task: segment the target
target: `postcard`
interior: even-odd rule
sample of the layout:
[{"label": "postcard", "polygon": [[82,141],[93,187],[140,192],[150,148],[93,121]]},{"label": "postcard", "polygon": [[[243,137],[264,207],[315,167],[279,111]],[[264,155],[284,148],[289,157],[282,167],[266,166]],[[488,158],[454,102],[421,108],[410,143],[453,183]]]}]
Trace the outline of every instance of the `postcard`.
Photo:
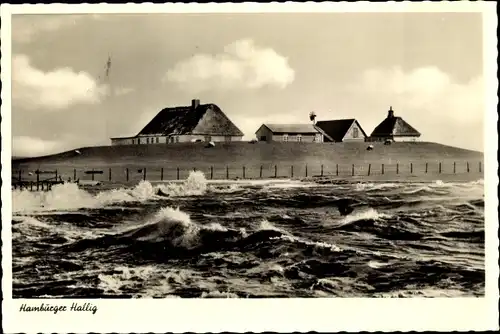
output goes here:
[{"label": "postcard", "polygon": [[3,327],[6,332],[159,332],[443,331],[498,330],[497,102],[497,15],[493,3],[287,3],[263,4],[2,5],[2,253]]}]

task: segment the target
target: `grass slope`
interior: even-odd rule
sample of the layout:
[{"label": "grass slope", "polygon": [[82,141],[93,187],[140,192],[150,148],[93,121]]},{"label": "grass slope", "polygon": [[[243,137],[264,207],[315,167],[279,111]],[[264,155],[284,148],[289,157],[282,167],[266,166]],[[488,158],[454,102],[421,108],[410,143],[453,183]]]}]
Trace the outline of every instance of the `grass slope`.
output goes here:
[{"label": "grass slope", "polygon": [[[355,175],[366,175],[368,164],[372,164],[370,172],[374,174],[381,174],[381,164],[385,164],[384,175],[395,174],[398,167],[398,175],[408,174],[411,162],[413,174],[424,173],[425,163],[429,164],[429,173],[437,172],[437,165],[441,161],[443,173],[450,172],[454,161],[457,165],[456,173],[465,172],[465,164],[469,161],[472,170],[478,170],[478,162],[483,160],[483,153],[428,142],[396,143],[387,146],[382,143],[374,143],[374,150],[366,151],[368,143],[260,143],[252,144],[245,142],[238,143],[217,143],[216,147],[208,148],[202,143],[183,143],[172,145],[137,145],[90,147],[80,148],[80,155],[73,151],[42,157],[12,160],[13,170],[58,169],[60,174],[72,176],[75,169],[80,170],[98,169],[105,170],[104,174],[95,178],[108,179],[108,168],[115,170],[127,168],[134,170],[129,179],[140,178],[138,169],[148,168],[148,179],[160,179],[160,169],[164,167],[164,179],[177,179],[176,168],[180,169],[182,179],[194,168],[207,172],[214,166],[213,178],[226,178],[229,169],[230,177],[243,177],[243,166],[245,166],[245,177],[259,177],[261,165],[263,177],[283,176],[292,177],[292,167],[294,176],[319,175],[322,164],[325,174],[336,174],[337,163],[340,175],[352,176],[352,167],[354,163]],[[89,178],[81,173],[78,177]],[[123,179],[123,171],[119,174]]]}]

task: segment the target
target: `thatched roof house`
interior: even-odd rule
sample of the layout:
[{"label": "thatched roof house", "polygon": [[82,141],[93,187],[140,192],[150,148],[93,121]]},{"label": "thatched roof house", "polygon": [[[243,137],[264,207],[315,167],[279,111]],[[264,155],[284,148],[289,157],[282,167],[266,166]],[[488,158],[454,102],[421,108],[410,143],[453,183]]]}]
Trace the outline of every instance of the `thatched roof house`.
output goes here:
[{"label": "thatched roof house", "polygon": [[415,141],[422,135],[418,131],[400,117],[394,115],[394,112],[390,106],[387,117],[374,129],[370,137],[371,140],[377,141],[381,141],[389,139],[396,141]]},{"label": "thatched roof house", "polygon": [[124,138],[118,143],[118,138],[112,138],[112,144],[145,144],[172,143],[195,141],[214,142],[227,141],[241,141],[244,134],[225,114],[216,104],[200,104],[200,100],[192,100],[191,106],[185,106],[164,108],[134,137],[128,138]]}]

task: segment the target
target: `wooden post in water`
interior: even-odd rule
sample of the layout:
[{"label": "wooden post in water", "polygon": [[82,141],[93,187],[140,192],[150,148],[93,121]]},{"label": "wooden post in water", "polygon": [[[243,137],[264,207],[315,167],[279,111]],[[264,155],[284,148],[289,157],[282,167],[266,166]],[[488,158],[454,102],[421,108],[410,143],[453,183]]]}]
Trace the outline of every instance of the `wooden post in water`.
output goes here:
[{"label": "wooden post in water", "polygon": [[260,175],[259,173],[261,179],[263,176],[263,167],[261,164],[260,169]]},{"label": "wooden post in water", "polygon": [[73,175],[73,181],[76,182],[76,168],[74,168]]},{"label": "wooden post in water", "polygon": [[441,174],[442,170],[442,165],[440,161],[439,163],[439,174]]},{"label": "wooden post in water", "polygon": [[177,176],[177,180],[181,179],[180,178],[180,171],[178,166],[176,172]]},{"label": "wooden post in water", "polygon": [[213,179],[213,166],[211,166],[210,169],[210,178]]},{"label": "wooden post in water", "polygon": [[454,162],[453,165],[453,172],[455,175],[456,171],[456,162]]},{"label": "wooden post in water", "polygon": [[226,179],[229,179],[229,168],[230,167],[226,166]]},{"label": "wooden post in water", "polygon": [[30,181],[30,190],[33,191],[33,181]]},{"label": "wooden post in water", "polygon": [[242,171],[242,176],[244,180],[246,178],[245,167],[246,166],[243,166]]},{"label": "wooden post in water", "polygon": [[324,175],[323,170],[323,165],[321,165],[321,176],[323,176]]},{"label": "wooden post in water", "polygon": [[369,164],[368,167],[368,174],[367,172],[368,176],[370,176],[371,168],[371,164]]},{"label": "wooden post in water", "polygon": [[413,171],[413,165],[414,164],[410,163],[410,172],[412,175]]},{"label": "wooden post in water", "polygon": [[291,169],[291,178],[295,177],[294,176],[294,169],[292,164]]},{"label": "wooden post in water", "polygon": [[164,174],[164,170],[162,166],[161,171],[160,180],[163,181]]},{"label": "wooden post in water", "polygon": [[480,161],[479,163],[479,171],[481,174],[482,170],[482,165]]},{"label": "wooden post in water", "polygon": [[110,182],[112,179],[112,171],[110,167],[108,172],[109,172],[108,178]]},{"label": "wooden post in water", "polygon": [[[94,181],[94,175],[96,174],[93,173],[90,175],[92,175],[91,179],[92,177],[92,181]],[[94,171],[94,168],[92,168],[92,172]]]},{"label": "wooden post in water", "polygon": [[146,168],[144,168],[143,171],[143,179],[145,182],[147,173],[146,171]]},{"label": "wooden post in water", "polygon": [[193,171],[196,172],[196,167],[195,168],[194,166]]},{"label": "wooden post in water", "polygon": [[37,178],[37,191],[39,191],[39,171],[37,168],[36,172]]},{"label": "wooden post in water", "polygon": [[426,161],[425,168],[425,172],[427,175],[428,171],[428,164]]},{"label": "wooden post in water", "polygon": [[305,170],[305,177],[308,177],[308,167],[306,163]]},{"label": "wooden post in water", "polygon": [[336,176],[340,175],[339,174],[339,166],[340,165],[336,164]]},{"label": "wooden post in water", "polygon": [[397,163],[396,168],[396,174],[399,174],[399,163]]},{"label": "wooden post in water", "polygon": [[57,168],[55,171],[55,180],[57,183],[58,173]]},{"label": "wooden post in water", "polygon": [[275,178],[277,178],[277,165],[275,165]]},{"label": "wooden post in water", "polygon": [[130,169],[126,168],[126,180],[128,183],[129,179],[129,170]]},{"label": "wooden post in water", "polygon": [[385,171],[384,170],[384,165],[382,162],[381,169],[381,173],[383,176]]},{"label": "wooden post in water", "polygon": [[353,163],[352,166],[352,176],[354,176],[354,168],[355,168]]},{"label": "wooden post in water", "polygon": [[468,160],[466,164],[467,172],[468,174],[470,171],[469,164]]}]

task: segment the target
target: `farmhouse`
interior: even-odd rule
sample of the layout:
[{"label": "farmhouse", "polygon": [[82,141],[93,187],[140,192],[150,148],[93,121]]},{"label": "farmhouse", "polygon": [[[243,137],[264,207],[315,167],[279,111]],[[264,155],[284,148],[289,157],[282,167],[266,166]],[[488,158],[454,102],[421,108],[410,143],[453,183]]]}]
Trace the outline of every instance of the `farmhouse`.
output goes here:
[{"label": "farmhouse", "polygon": [[330,139],[330,137],[320,128],[312,124],[262,124],[256,132],[257,140],[269,142],[275,141],[284,142],[315,142],[319,143],[323,142],[326,138]]},{"label": "farmhouse", "polygon": [[[366,134],[356,119],[342,119],[338,120],[318,121],[315,125],[318,127],[330,136],[325,138],[325,142],[331,141],[336,142],[365,141]],[[333,140],[327,139],[329,138]]]},{"label": "farmhouse", "polygon": [[162,144],[186,142],[198,141],[211,142],[222,142],[241,141],[244,134],[222,111],[216,104],[200,104],[200,100],[194,99],[190,106],[185,106],[162,109],[136,136],[130,137],[111,138],[112,145],[149,144]]},{"label": "farmhouse", "polygon": [[390,106],[387,117],[374,129],[370,137],[370,141],[383,141],[387,140],[400,141],[417,141],[421,134],[414,128],[406,122],[400,117],[394,116],[394,112]]}]

